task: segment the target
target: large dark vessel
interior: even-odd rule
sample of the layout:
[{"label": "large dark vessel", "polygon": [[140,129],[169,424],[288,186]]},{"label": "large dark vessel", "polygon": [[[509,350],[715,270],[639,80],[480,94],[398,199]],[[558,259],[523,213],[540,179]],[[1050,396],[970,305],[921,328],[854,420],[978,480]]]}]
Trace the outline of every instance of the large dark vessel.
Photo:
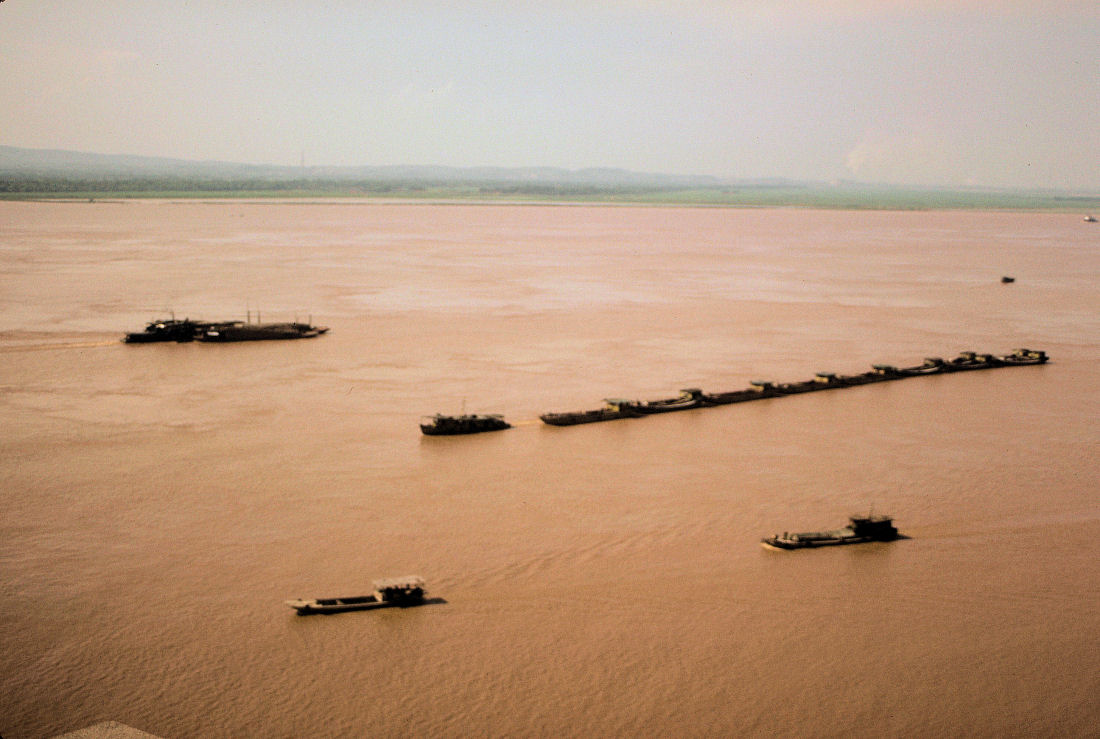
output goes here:
[{"label": "large dark vessel", "polygon": [[898,531],[893,525],[891,517],[868,515],[866,516],[851,516],[849,526],[839,529],[820,532],[792,533],[787,532],[763,539],[762,544],[767,548],[787,550],[805,548],[863,543],[878,541],[893,541],[900,538]]},{"label": "large dark vessel", "polygon": [[425,416],[420,425],[423,435],[457,435],[478,433],[508,429],[512,426],[505,421],[502,415],[496,414],[466,414],[455,416],[437,414],[433,416]]},{"label": "large dark vessel", "polygon": [[124,343],[180,342],[189,342],[194,340],[198,334],[215,324],[192,321],[188,319],[178,320],[172,317],[171,319],[155,320],[148,323],[143,331],[127,333],[123,339]]},{"label": "large dark vessel", "polygon": [[238,321],[234,322],[211,324],[198,334],[198,340],[204,342],[232,342],[266,340],[284,340],[316,337],[327,332],[329,328],[315,326],[308,323],[248,323]]},{"label": "large dark vessel", "polygon": [[374,582],[375,591],[371,595],[331,598],[287,600],[286,604],[297,611],[298,615],[332,613],[390,607],[406,607],[423,604],[425,591],[423,579],[417,576],[378,580]]}]

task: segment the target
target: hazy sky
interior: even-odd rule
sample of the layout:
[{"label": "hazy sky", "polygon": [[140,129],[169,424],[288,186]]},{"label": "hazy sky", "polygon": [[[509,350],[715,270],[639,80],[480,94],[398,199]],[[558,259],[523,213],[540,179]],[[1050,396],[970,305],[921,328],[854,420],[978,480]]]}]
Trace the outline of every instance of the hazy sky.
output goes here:
[{"label": "hazy sky", "polygon": [[1095,0],[885,0],[581,1],[309,0],[8,0],[0,5],[0,145],[277,164],[316,164],[607,167],[670,173],[928,184],[1053,187],[1100,191],[1100,3]]}]

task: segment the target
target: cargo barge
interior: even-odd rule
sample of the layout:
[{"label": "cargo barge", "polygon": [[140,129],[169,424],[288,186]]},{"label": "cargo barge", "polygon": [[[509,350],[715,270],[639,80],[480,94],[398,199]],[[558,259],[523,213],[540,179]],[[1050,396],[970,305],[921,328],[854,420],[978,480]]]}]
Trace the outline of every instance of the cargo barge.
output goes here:
[{"label": "cargo barge", "polygon": [[326,327],[320,327],[307,323],[292,322],[284,323],[246,323],[238,321],[211,325],[197,335],[197,339],[202,342],[234,342],[268,340],[287,340],[318,337],[330,330]]},{"label": "cargo barge", "polygon": [[143,331],[126,333],[122,339],[123,343],[185,342],[197,341],[206,342],[230,342],[311,338],[327,333],[329,327],[315,326],[310,323],[293,322],[279,323],[257,323],[238,321],[199,322],[188,319],[178,320],[173,318],[150,321]]},{"label": "cargo barge", "polygon": [[371,595],[330,598],[285,600],[286,605],[296,610],[299,615],[323,614],[391,607],[408,607],[424,604],[425,586],[424,580],[418,576],[404,577],[378,580],[373,583],[375,590]]},{"label": "cargo barge", "polygon": [[586,411],[549,413],[542,414],[538,417],[546,424],[557,426],[566,426],[638,417],[644,415],[635,409],[628,401],[615,399],[607,399],[603,408]]},{"label": "cargo barge", "polygon": [[777,534],[760,541],[765,548],[787,550],[864,543],[879,541],[887,542],[902,538],[889,516],[866,515],[868,516],[850,516],[848,527],[822,532],[790,533]]}]

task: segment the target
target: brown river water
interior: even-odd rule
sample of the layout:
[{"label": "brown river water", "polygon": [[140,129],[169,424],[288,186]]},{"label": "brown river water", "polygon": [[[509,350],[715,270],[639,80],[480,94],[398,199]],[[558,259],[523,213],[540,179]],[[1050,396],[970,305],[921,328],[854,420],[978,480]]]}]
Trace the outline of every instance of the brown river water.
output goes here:
[{"label": "brown river water", "polygon": [[[1075,214],[493,205],[135,201],[84,203],[0,203],[0,727],[4,739],[48,737],[110,719],[165,737],[548,736],[1100,736],[1100,467],[1100,228]],[[1020,346],[1048,351],[1050,364],[924,378],[564,429],[540,424],[538,413],[599,408],[604,397],[665,398],[688,386],[727,392],[759,379],[787,382],[973,350],[1003,355]],[[178,318],[306,320],[332,327],[326,337],[282,343],[122,345],[120,335],[172,310]],[[438,605],[298,618],[284,599],[369,593],[373,578],[421,574]],[[893,516],[906,541],[780,553],[758,546],[765,534],[836,527],[871,508]],[[420,435],[421,414],[502,412],[516,427],[499,433],[437,439]]]}]

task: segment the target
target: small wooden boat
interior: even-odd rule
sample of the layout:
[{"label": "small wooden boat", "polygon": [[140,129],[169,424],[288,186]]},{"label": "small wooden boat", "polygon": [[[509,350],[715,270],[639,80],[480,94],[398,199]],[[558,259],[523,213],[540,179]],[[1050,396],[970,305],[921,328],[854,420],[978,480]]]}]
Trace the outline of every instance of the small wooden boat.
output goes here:
[{"label": "small wooden boat", "polygon": [[390,607],[409,607],[424,603],[424,580],[418,576],[403,577],[377,580],[373,583],[375,590],[371,595],[331,598],[287,600],[285,604],[297,611],[298,615],[322,614]]}]

